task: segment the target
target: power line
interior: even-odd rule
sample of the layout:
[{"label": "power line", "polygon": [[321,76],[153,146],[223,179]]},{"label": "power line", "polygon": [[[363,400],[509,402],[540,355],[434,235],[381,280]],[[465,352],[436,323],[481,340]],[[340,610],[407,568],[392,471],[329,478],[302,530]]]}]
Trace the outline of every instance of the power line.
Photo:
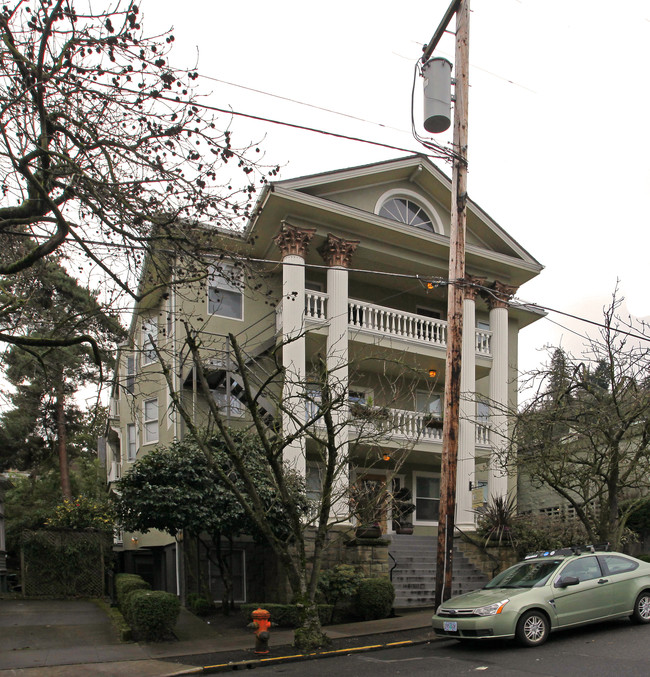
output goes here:
[{"label": "power line", "polygon": [[[154,98],[176,104],[191,106],[221,113],[300,130],[340,139],[352,141],[412,154],[423,154],[420,150],[416,150],[350,135],[330,131],[252,114],[219,107],[193,101],[184,101],[177,97],[168,97],[158,92]],[[454,154],[449,149],[434,143],[430,143],[426,146],[431,150],[435,149],[436,153],[424,153],[425,156],[447,160]],[[120,91],[142,96],[142,92],[106,83],[98,83],[96,84]]]},{"label": "power line", "polygon": [[208,80],[213,81],[267,96],[299,105],[311,108],[361,122],[373,125],[407,134],[407,130],[394,127],[388,125],[349,114],[288,97],[224,80],[199,73],[199,77]]}]

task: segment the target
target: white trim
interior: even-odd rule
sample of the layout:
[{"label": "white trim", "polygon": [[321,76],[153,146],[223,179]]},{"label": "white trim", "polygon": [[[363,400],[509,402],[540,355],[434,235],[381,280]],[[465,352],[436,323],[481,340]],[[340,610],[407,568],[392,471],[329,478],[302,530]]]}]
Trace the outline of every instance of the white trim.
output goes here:
[{"label": "white trim", "polygon": [[[136,422],[126,423],[126,438],[125,461],[128,463],[134,463],[136,460],[139,447],[138,442],[138,430]],[[130,446],[130,439],[129,430],[132,428],[134,432],[134,453],[132,459],[129,454]]]},{"label": "white trim", "polygon": [[379,215],[379,212],[385,203],[392,199],[401,197],[410,199],[425,210],[431,221],[435,233],[445,235],[445,230],[442,221],[435,207],[426,199],[414,191],[407,189],[391,189],[382,194],[375,205],[374,213]]},{"label": "white trim", "polygon": [[[156,397],[143,400],[142,409],[142,419],[143,423],[142,432],[142,446],[155,444],[159,441],[160,435],[160,416],[158,398]],[[156,418],[146,419],[146,405],[151,402],[156,402]],[[156,439],[147,440],[147,423],[152,423],[155,421],[156,425]]]}]

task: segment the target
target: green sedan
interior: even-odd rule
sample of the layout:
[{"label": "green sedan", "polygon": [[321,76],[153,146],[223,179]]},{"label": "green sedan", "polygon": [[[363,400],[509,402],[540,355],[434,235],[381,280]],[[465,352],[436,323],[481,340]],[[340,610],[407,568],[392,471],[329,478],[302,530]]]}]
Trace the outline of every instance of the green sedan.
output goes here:
[{"label": "green sedan", "polygon": [[620,553],[569,548],[534,555],[500,573],[483,588],[449,599],[438,608],[431,622],[436,635],[464,640],[503,638],[516,638],[525,646],[538,646],[544,643],[551,631],[627,616],[637,623],[650,623],[650,564]]}]

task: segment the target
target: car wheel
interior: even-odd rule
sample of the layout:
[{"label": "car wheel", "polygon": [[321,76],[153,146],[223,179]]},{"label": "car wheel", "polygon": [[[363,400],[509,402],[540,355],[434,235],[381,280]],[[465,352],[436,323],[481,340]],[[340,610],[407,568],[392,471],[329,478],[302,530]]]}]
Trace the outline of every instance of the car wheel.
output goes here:
[{"label": "car wheel", "polygon": [[637,596],[634,606],[633,612],[630,618],[636,623],[650,623],[650,591],[643,591]]},{"label": "car wheel", "polygon": [[523,645],[528,647],[541,646],[546,640],[550,630],[548,618],[541,611],[532,610],[523,614],[518,621],[515,634],[518,641]]}]

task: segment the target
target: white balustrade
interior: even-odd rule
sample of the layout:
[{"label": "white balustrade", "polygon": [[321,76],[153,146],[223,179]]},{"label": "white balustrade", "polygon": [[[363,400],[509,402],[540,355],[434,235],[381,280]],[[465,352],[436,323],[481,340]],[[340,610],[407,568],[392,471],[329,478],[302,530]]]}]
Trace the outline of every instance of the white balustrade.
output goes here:
[{"label": "white balustrade", "polygon": [[[448,325],[445,321],[377,305],[362,301],[350,299],[348,305],[348,320],[350,328],[435,346],[446,349]],[[305,294],[305,321],[323,323],[327,318],[327,293],[307,290]],[[491,330],[475,330],[476,340],[476,354],[491,357]],[[276,329],[281,332],[282,300],[276,308]]]},{"label": "white balustrade", "polygon": [[305,318],[309,320],[324,321],[327,319],[327,294],[315,291],[307,290],[305,294]]}]

